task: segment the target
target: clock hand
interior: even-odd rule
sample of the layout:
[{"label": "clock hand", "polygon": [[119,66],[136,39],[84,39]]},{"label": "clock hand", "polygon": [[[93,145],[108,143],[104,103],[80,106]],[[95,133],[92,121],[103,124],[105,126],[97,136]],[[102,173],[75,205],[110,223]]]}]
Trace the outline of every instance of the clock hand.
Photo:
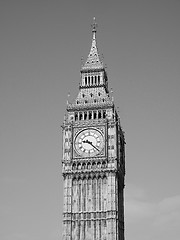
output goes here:
[{"label": "clock hand", "polygon": [[99,149],[95,146],[92,144],[92,142],[87,139],[88,140],[83,140],[83,143],[87,143],[94,147],[95,149],[99,151]]},{"label": "clock hand", "polygon": [[99,151],[99,149],[95,146],[91,143],[93,142],[89,142],[89,144],[95,148],[95,149]]}]

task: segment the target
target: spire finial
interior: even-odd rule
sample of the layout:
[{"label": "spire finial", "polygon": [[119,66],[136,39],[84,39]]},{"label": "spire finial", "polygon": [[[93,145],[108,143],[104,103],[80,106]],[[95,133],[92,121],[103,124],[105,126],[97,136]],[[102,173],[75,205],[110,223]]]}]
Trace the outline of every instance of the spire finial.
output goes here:
[{"label": "spire finial", "polygon": [[97,25],[96,20],[94,16],[93,20],[93,24],[91,25],[92,27],[93,39],[96,39],[96,37]]}]

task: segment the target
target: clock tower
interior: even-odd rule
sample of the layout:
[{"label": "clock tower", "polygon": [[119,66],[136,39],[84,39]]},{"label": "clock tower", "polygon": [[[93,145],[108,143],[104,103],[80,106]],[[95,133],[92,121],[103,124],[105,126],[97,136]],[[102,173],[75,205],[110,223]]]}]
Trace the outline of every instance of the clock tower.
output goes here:
[{"label": "clock tower", "polygon": [[71,103],[67,102],[67,112],[62,126],[63,138],[63,148],[62,167],[64,187],[63,228],[63,240],[124,240],[124,188],[125,166],[125,144],[124,133],[121,128],[120,119],[117,112],[112,98],[109,93],[108,86],[108,80],[106,70],[100,58],[96,43],[96,25],[95,18],[92,27],[92,43],[90,51],[86,61],[81,68],[80,75],[81,81],[79,87],[79,92],[75,100]]}]

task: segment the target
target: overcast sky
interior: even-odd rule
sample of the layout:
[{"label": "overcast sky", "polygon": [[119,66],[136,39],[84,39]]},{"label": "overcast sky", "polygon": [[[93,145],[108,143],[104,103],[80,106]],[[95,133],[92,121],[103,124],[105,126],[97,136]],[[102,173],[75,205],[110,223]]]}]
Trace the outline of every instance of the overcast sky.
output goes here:
[{"label": "overcast sky", "polygon": [[88,1],[82,0],[48,0],[0,0],[0,195],[0,240],[54,240],[61,239],[63,188],[61,173],[61,147],[62,143],[61,126],[64,117],[68,92],[72,93],[69,99],[73,100],[77,96],[80,76],[81,57],[87,58],[91,44],[91,26],[94,15],[98,23],[97,42],[99,51],[104,57],[104,62],[107,66],[109,82],[109,88],[113,88],[116,106],[119,107],[121,122],[126,138],[126,177],[125,200],[125,234],[127,240],[178,240],[180,235],[180,172],[180,38],[180,0],[174,0],[95,0]]}]

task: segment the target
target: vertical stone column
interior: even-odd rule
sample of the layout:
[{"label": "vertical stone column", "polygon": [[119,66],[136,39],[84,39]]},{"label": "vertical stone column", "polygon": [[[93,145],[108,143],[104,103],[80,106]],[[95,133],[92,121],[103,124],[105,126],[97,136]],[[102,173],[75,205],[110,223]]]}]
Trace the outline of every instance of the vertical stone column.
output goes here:
[{"label": "vertical stone column", "polygon": [[72,209],[72,177],[70,176],[68,176],[67,189],[67,212],[70,213],[71,213]]},{"label": "vertical stone column", "polygon": [[63,211],[64,213],[67,212],[67,195],[68,181],[67,176],[65,176],[64,179],[64,201],[63,205],[64,203],[63,207]]}]

